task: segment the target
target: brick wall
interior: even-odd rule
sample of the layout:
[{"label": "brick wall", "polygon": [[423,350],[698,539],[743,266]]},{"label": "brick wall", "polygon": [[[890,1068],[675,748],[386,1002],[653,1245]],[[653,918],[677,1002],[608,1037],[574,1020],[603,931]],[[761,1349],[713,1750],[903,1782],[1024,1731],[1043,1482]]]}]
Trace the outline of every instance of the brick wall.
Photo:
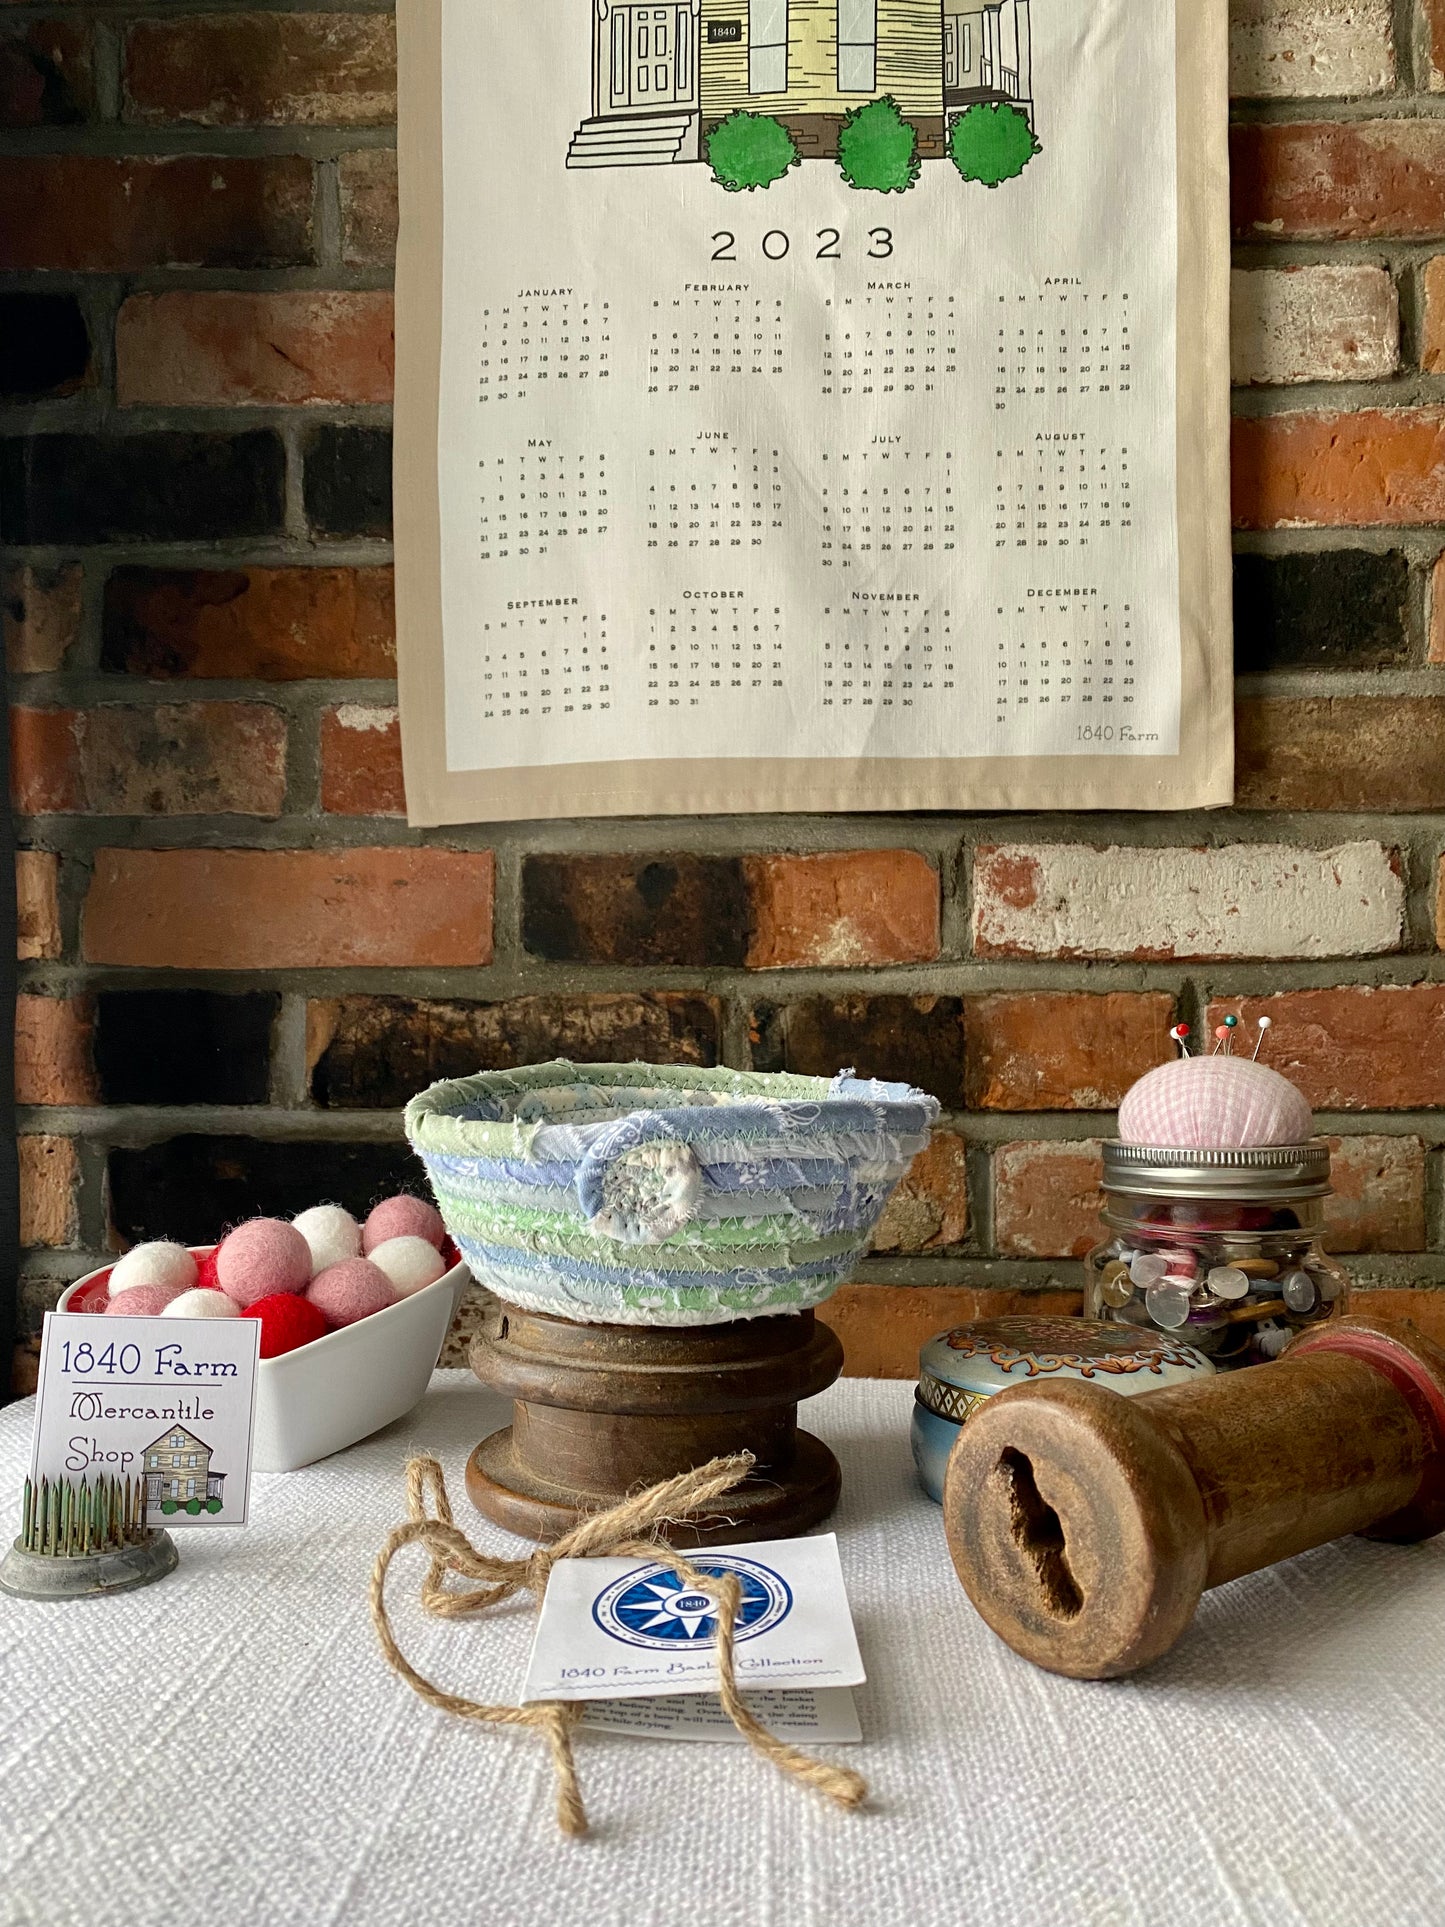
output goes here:
[{"label": "brick wall", "polygon": [[417,834],[405,828],[396,727],[389,535],[390,274],[396,216],[392,21],[386,9],[0,3],[0,607],[11,674],[23,970],[17,1037],[25,1193],[22,1328],[31,1333],[60,1285],[120,1240],[162,1232],[198,1238],[246,1210],[368,1198],[407,1175],[395,1107],[433,1075],[560,1054],[868,1072],[914,1080],[943,1097],[946,1125],[889,1213],[872,1258],[832,1311],[857,1370],[906,1371],[919,1336],[976,1307],[1076,1305],[1077,1256],[1090,1240],[1097,1143],[1128,1080],[1166,1055],[1168,1026],[1244,994],[1271,999],[1274,1061],[1299,1077],[1341,1150],[1335,1241],[1372,1289],[1445,1286],[1439,1170],[1445,1138],[1445,817],[1445,48],[1445,0],[1236,0],[1233,50],[1239,802],[1233,812],[1183,817],[834,818],[585,823]]}]

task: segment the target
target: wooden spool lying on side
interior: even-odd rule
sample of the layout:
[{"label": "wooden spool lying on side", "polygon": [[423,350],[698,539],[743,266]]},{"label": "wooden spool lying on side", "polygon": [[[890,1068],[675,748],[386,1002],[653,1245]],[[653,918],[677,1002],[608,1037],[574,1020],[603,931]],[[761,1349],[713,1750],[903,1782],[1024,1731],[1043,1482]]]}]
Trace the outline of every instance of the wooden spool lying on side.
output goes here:
[{"label": "wooden spool lying on side", "polygon": [[1279,1362],[1123,1399],[1099,1385],[1072,1381],[1027,1385],[996,1394],[964,1427],[949,1459],[943,1498],[946,1533],[957,1572],[977,1611],[1014,1650],[1045,1669],[1086,1679],[1134,1672],[1166,1652],[1187,1629],[1203,1591],[1349,1533],[1408,1543],[1445,1530],[1445,1354],[1412,1328],[1352,1317],[1320,1326],[1297,1339]]},{"label": "wooden spool lying on side", "polygon": [[469,1354],[472,1369],[485,1385],[513,1397],[513,1424],[482,1441],[467,1463],[467,1489],[478,1511],[507,1529],[533,1539],[553,1541],[588,1513],[719,1456],[747,1450],[759,1461],[754,1475],[720,1501],[717,1513],[679,1525],[667,1536],[679,1546],[793,1536],[829,1516],[837,1502],[841,1478],[836,1459],[818,1439],[797,1429],[797,1402],[832,1385],[843,1367],[842,1345],[810,1312],[685,1328],[581,1324],[496,1301]]}]

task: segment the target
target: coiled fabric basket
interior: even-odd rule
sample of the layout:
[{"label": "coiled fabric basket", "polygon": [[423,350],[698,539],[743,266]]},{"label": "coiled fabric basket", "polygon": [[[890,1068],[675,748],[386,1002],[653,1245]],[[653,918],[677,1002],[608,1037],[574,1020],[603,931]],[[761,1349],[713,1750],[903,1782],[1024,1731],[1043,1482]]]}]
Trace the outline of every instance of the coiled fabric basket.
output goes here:
[{"label": "coiled fabric basket", "polygon": [[910,1086],[859,1080],[847,1072],[833,1079],[644,1065],[577,1065],[560,1062],[438,1083],[411,1101],[404,1115],[408,1139],[426,1166],[442,1217],[477,1280],[514,1305],[584,1322],[690,1327],[817,1306],[850,1274],[899,1179],[928,1141],[938,1101]]}]

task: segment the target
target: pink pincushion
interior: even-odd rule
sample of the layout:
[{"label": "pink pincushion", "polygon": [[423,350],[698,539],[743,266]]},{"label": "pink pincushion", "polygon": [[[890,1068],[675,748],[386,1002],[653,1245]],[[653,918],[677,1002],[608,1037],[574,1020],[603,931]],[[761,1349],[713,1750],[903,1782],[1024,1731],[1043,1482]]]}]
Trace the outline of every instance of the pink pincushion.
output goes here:
[{"label": "pink pincushion", "polygon": [[176,1300],[182,1296],[185,1288],[151,1284],[135,1286],[121,1291],[109,1298],[104,1308],[105,1315],[126,1316],[159,1316]]},{"label": "pink pincushion", "polygon": [[376,1206],[365,1221],[362,1234],[362,1249],[367,1255],[378,1245],[400,1237],[420,1237],[440,1250],[447,1236],[443,1220],[434,1206],[416,1197],[402,1194],[385,1200]]},{"label": "pink pincushion", "polygon": [[218,1249],[215,1268],[217,1285],[243,1309],[273,1294],[304,1292],[311,1278],[311,1253],[305,1238],[292,1225],[276,1219],[256,1218],[239,1226],[227,1236]]},{"label": "pink pincushion", "polygon": [[1306,1143],[1314,1134],[1311,1107],[1300,1091],[1276,1070],[1247,1058],[1216,1054],[1181,1058],[1162,1065],[1139,1079],[1125,1096],[1119,1110],[1119,1137],[1125,1143],[1161,1148],[1193,1149],[1198,1148],[1229,1149]]},{"label": "pink pincushion", "polygon": [[312,1280],[306,1294],[307,1300],[322,1311],[334,1326],[350,1325],[397,1302],[398,1292],[384,1272],[364,1258],[344,1261],[325,1270]]}]

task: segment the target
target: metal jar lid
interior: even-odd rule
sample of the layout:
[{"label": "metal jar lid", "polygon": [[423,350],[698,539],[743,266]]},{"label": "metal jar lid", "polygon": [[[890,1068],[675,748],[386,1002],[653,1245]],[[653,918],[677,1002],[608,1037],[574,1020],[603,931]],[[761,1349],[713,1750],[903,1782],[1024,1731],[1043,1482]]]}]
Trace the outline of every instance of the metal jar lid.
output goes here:
[{"label": "metal jar lid", "polygon": [[1103,1188],[1106,1193],[1162,1199],[1260,1201],[1316,1198],[1330,1194],[1330,1147],[1326,1140],[1317,1138],[1300,1145],[1225,1149],[1163,1148],[1107,1141],[1103,1145]]}]

